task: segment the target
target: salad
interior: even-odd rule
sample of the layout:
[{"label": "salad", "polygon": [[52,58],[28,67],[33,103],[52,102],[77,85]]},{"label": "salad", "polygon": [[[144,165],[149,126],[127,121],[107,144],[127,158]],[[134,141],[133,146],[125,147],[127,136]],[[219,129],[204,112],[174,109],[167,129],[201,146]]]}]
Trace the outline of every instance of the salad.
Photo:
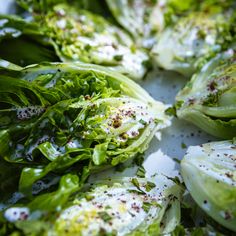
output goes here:
[{"label": "salad", "polygon": [[168,235],[173,236],[234,235],[236,231],[236,47],[236,27],[235,1],[215,0],[187,1],[169,0],[86,0],[42,0],[15,0],[5,2],[9,10],[0,9],[0,235],[23,236],[91,236],[116,236],[145,236]]}]

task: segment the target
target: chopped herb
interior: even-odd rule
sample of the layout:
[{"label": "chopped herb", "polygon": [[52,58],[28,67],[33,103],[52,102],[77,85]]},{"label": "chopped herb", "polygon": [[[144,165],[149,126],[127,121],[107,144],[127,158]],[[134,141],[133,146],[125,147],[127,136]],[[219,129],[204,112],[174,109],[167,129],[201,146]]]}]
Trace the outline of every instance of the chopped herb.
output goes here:
[{"label": "chopped herb", "polygon": [[147,194],[140,188],[140,185],[137,179],[138,178],[132,178],[131,183],[132,181],[132,183],[138,190],[140,192],[143,194]]},{"label": "chopped herb", "polygon": [[177,163],[180,164],[181,162],[179,159],[175,158],[172,159]]},{"label": "chopped herb", "polygon": [[173,107],[170,107],[165,110],[165,114],[171,116],[176,116],[176,110],[175,106],[171,106]]},{"label": "chopped herb", "polygon": [[140,119],[139,122],[140,123],[144,125],[146,125],[148,123],[142,119]]},{"label": "chopped herb", "polygon": [[153,201],[149,202],[143,202],[143,203],[142,207],[145,212],[149,212],[150,209],[153,205],[153,207],[157,207],[162,208],[162,206],[158,203],[156,201]]},{"label": "chopped herb", "polygon": [[175,54],[174,59],[180,62],[185,62],[185,58],[177,55],[176,56]]},{"label": "chopped herb", "polygon": [[155,124],[157,124],[161,122],[163,122],[159,119],[155,118],[154,120]]},{"label": "chopped herb", "polygon": [[144,162],[144,158],[143,155],[138,155],[134,160],[134,164],[136,164],[138,166],[142,166],[143,162]]},{"label": "chopped herb", "polygon": [[132,181],[132,183],[135,187],[140,188],[140,185],[137,179],[138,178],[132,178],[131,183]]},{"label": "chopped herb", "polygon": [[138,167],[138,169],[136,175],[141,178],[145,178],[146,169],[145,171],[144,167],[140,166],[142,167]]},{"label": "chopped herb", "polygon": [[115,168],[115,170],[119,172],[123,172],[126,168],[126,166],[122,163],[120,164],[118,164]]},{"label": "chopped herb", "polygon": [[152,182],[148,181],[146,185],[145,186],[146,191],[148,192],[152,190],[152,189],[156,187],[156,184]]},{"label": "chopped herb", "polygon": [[152,204],[148,202],[143,202],[142,209],[143,207],[143,209],[146,213],[149,212],[150,208],[151,208]]},{"label": "chopped herb", "polygon": [[87,44],[86,44],[84,48],[87,52],[88,51],[91,49],[91,45]]},{"label": "chopped herb", "polygon": [[123,59],[123,55],[115,55],[114,58],[115,59],[113,60],[120,61]]},{"label": "chopped herb", "polygon": [[181,148],[184,149],[188,148],[187,147],[186,144],[182,142],[181,144]]},{"label": "chopped herb", "polygon": [[208,94],[207,98],[205,98],[207,99],[203,101],[202,105],[207,106],[214,107],[212,106],[217,106],[218,104],[219,99],[221,94],[222,94],[222,91],[217,91],[219,92],[213,93]]},{"label": "chopped herb", "polygon": [[206,32],[204,30],[200,29],[199,29],[197,33],[198,37],[201,39],[205,39],[206,36]]},{"label": "chopped herb", "polygon": [[184,185],[183,184],[179,178],[178,176],[173,177],[175,178],[166,176],[167,178],[168,179],[172,181],[176,184],[180,186]]},{"label": "chopped herb", "polygon": [[142,194],[140,195],[146,194],[144,191],[140,190],[128,189],[128,192],[131,193]]},{"label": "chopped herb", "polygon": [[117,235],[117,231],[115,230],[110,231],[112,232],[107,232],[106,229],[105,229],[101,227],[98,234],[100,236],[116,236]]},{"label": "chopped herb", "polygon": [[130,47],[131,52],[134,53],[137,51],[137,48],[135,44],[131,44],[133,45]]},{"label": "chopped herb", "polygon": [[87,201],[90,201],[94,199],[94,197],[95,196],[86,194],[85,197]]},{"label": "chopped herb", "polygon": [[184,101],[177,101],[175,104],[175,107],[178,111],[179,107],[180,109],[184,103]]},{"label": "chopped herb", "polygon": [[142,62],[143,67],[144,66],[149,70],[151,70],[153,67],[151,60],[146,60]]},{"label": "chopped herb", "polygon": [[98,213],[99,217],[105,222],[108,222],[112,220],[112,218],[107,212],[103,211],[99,212]]},{"label": "chopped herb", "polygon": [[106,206],[105,207],[106,210],[111,209],[111,206],[108,205]]}]

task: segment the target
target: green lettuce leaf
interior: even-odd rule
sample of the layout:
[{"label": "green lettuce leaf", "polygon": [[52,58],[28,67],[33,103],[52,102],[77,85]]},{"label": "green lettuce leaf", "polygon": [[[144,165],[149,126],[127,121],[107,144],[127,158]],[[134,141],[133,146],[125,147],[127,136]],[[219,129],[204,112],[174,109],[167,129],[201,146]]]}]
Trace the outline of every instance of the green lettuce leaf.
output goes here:
[{"label": "green lettuce leaf", "polygon": [[110,167],[126,161],[145,151],[156,132],[170,124],[169,117],[164,114],[166,106],[154,100],[138,85],[126,77],[98,66],[82,64],[65,64],[55,63],[51,64],[30,66],[20,71],[12,71],[6,70],[0,77],[0,117],[1,121],[0,128],[0,156],[9,162],[22,164],[24,165],[19,182],[19,191],[30,197],[32,193],[32,186],[38,181],[52,173],[60,177],[69,171],[76,171],[82,184],[90,173]]},{"label": "green lettuce leaf", "polygon": [[235,167],[236,161],[235,157],[236,151],[236,146],[234,142],[230,141],[222,141],[220,142],[215,142],[204,144],[200,146],[195,146],[189,147],[185,156],[181,163],[181,173],[187,188],[195,201],[207,214],[220,224],[236,233],[236,206],[235,202],[236,196],[236,176]]},{"label": "green lettuce leaf", "polygon": [[49,45],[43,38],[43,31],[39,29],[38,25],[28,20],[25,20],[18,16],[12,15],[0,15],[0,58],[20,66],[26,66],[30,64],[39,63],[46,61],[59,61],[59,59],[55,53],[53,47]]},{"label": "green lettuce leaf", "polygon": [[[29,235],[39,235],[39,231],[43,235],[63,235],[65,232],[70,235],[101,235],[101,233],[108,235],[145,235],[153,236],[155,235],[171,233],[180,222],[180,201],[183,189],[163,175],[157,175],[151,179],[140,178],[129,178],[125,177],[111,180],[104,179],[93,183],[92,187],[88,185],[72,198],[67,203],[62,209],[58,208],[56,213],[52,213],[48,218],[43,214],[36,214],[36,209],[41,209],[45,213],[51,210],[41,207],[40,196],[33,201],[36,208],[32,208],[32,203],[25,207],[28,211],[27,219],[19,219],[12,214],[13,211],[22,211],[22,208],[10,208],[5,211],[4,216],[8,221],[10,220],[15,227],[26,232],[30,223],[37,222],[38,227],[34,229],[30,227]],[[42,200],[50,206],[53,205],[54,197],[55,193],[53,193],[46,198]],[[152,182],[152,189],[147,192],[146,189]],[[172,222],[170,226],[169,216]],[[43,229],[42,222],[45,222]],[[45,227],[50,222],[50,226]]]},{"label": "green lettuce leaf", "polygon": [[125,74],[134,79],[141,79],[144,75],[146,73],[145,62],[149,59],[146,53],[136,47],[133,40],[123,31],[119,28],[111,24],[104,18],[84,10],[80,10],[66,5],[56,5],[47,15],[42,18],[42,26],[46,25],[47,29],[46,34],[50,39],[58,55],[62,61],[78,61],[97,64],[106,66],[112,69]]},{"label": "green lettuce leaf", "polygon": [[[0,26],[3,36],[0,36],[0,47],[1,51],[0,56],[4,59],[23,66],[34,63],[55,61],[78,62],[92,63],[105,66],[129,76],[129,77],[137,80],[143,78],[150,66],[149,57],[145,50],[136,47],[134,40],[124,31],[115,25],[111,24],[108,20],[101,16],[86,10],[80,9],[77,5],[61,4],[54,5],[54,0],[51,7],[50,0],[48,10],[32,14],[33,19],[29,20],[14,16],[0,16],[2,23]],[[43,1],[42,4],[47,4],[48,1]]]},{"label": "green lettuce leaf", "polygon": [[232,49],[219,55],[206,64],[199,73],[194,75],[191,80],[179,93],[176,98],[176,100],[179,105],[177,108],[177,116],[182,119],[184,119],[198,126],[206,132],[218,137],[227,138],[233,138],[236,133],[236,80],[236,74],[235,53]]},{"label": "green lettuce leaf", "polygon": [[230,10],[225,11],[223,8],[220,12],[193,12],[184,17],[180,18],[174,26],[167,27],[160,36],[157,44],[152,48],[152,56],[157,65],[167,70],[171,70],[176,71],[188,77],[194,73],[211,58],[217,55],[218,53],[228,49],[232,45],[235,40],[235,13]]},{"label": "green lettuce leaf", "polygon": [[164,4],[159,3],[159,1],[141,0],[130,0],[132,1],[124,0],[125,1],[117,0],[106,0],[110,10],[117,21],[121,25],[136,39],[137,43],[144,47],[149,48],[153,46],[157,40],[156,34],[163,29],[165,25],[164,14],[165,9]]}]

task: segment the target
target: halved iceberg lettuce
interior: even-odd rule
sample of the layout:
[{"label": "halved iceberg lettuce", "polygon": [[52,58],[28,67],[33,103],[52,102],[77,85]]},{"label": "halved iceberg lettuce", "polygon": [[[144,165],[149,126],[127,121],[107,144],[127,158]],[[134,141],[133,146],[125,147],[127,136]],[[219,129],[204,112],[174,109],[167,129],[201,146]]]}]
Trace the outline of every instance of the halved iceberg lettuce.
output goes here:
[{"label": "halved iceberg lettuce", "polygon": [[193,198],[202,209],[216,221],[227,228],[236,232],[236,144],[232,141],[223,141],[208,143],[198,146],[192,146],[188,148],[187,153],[181,163],[181,174],[188,189]]},{"label": "halved iceberg lettuce", "polygon": [[236,74],[235,51],[231,49],[226,52],[217,56],[205,65],[200,72],[194,75],[190,81],[177,95],[176,100],[177,116],[182,119],[184,119],[196,125],[211,135],[224,138],[232,138],[236,136]]},{"label": "halved iceberg lettuce", "polygon": [[[92,63],[105,66],[111,69],[122,73],[134,79],[141,79],[146,74],[149,64],[149,58],[145,50],[141,49],[136,46],[134,41],[127,33],[117,26],[112,24],[104,17],[68,4],[59,4],[49,8],[46,12],[34,13],[30,19],[24,19],[14,16],[0,16],[0,33],[1,31],[0,40],[1,57],[14,63],[24,66],[35,63],[39,63],[45,61],[53,62],[58,61]],[[17,53],[14,58],[14,53]],[[21,54],[21,60],[19,57]]]},{"label": "halved iceberg lettuce", "polygon": [[106,0],[107,3],[112,13],[116,19],[127,31],[131,33],[136,40],[136,42],[144,47],[148,48],[152,47],[155,42],[156,44],[157,38],[157,34],[163,29],[165,25],[164,14],[164,6],[165,4],[163,0],[161,5],[160,1],[140,0]]},{"label": "halved iceberg lettuce", "polygon": [[[16,225],[16,229],[22,229],[24,233],[28,231],[27,226],[34,222],[41,222],[45,221],[44,229],[42,226],[40,231],[36,228],[30,227],[32,233],[44,235],[115,235],[155,235],[171,233],[179,223],[180,219],[180,201],[182,192],[182,188],[166,177],[162,175],[156,175],[155,177],[147,179],[143,178],[130,178],[126,177],[117,179],[110,179],[100,180],[85,189],[84,193],[80,193],[67,202],[66,206],[62,209],[59,209],[49,218],[44,214],[49,210],[41,206],[38,200],[27,206],[22,206],[19,208],[10,208],[5,211],[4,215],[6,219]],[[19,212],[24,212],[28,216],[24,219],[20,218]],[[50,194],[47,199],[42,199],[50,205]],[[46,222],[54,222],[49,226]],[[41,210],[41,214],[34,213]],[[13,211],[17,213],[14,217]]]},{"label": "halved iceberg lettuce", "polygon": [[231,44],[235,41],[235,17],[231,11],[224,12],[222,8],[222,12],[193,12],[184,17],[180,18],[174,26],[167,27],[160,35],[158,42],[152,49],[152,54],[154,59],[159,66],[167,70],[171,70],[176,71],[188,77],[194,73],[208,60],[216,55],[216,54],[229,48]]},{"label": "halved iceberg lettuce", "polygon": [[116,165],[134,157],[139,153],[143,153],[147,148],[152,138],[157,132],[170,124],[170,118],[164,114],[166,106],[150,97],[148,93],[127,77],[98,66],[83,64],[65,64],[56,63],[52,64],[30,66],[19,71],[1,70],[0,83],[0,156],[9,162],[16,164],[23,164],[23,168],[18,189],[26,195],[32,195],[32,184],[50,174],[62,177],[66,171],[76,171],[82,184],[90,173],[112,166]]}]

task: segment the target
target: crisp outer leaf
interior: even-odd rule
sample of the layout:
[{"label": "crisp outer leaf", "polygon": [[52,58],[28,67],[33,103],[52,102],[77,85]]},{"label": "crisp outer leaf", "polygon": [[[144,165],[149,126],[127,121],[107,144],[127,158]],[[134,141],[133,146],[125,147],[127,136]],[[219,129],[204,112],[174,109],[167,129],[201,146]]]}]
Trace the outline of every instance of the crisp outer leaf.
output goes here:
[{"label": "crisp outer leaf", "polygon": [[193,146],[188,148],[186,156],[185,156],[181,163],[181,173],[188,190],[199,206],[208,214],[219,223],[228,228],[236,232],[236,174],[235,170],[236,162],[236,145],[231,141],[222,141],[220,142],[215,142],[204,144],[201,146]]},{"label": "crisp outer leaf", "polygon": [[72,193],[78,191],[80,187],[79,183],[79,179],[77,175],[70,174],[66,174],[61,178],[58,190],[54,192],[50,193],[43,194],[37,197],[31,202],[29,203],[28,208],[32,211],[38,210],[43,211],[58,210],[63,207],[63,206],[68,200]]},{"label": "crisp outer leaf", "polygon": [[165,27],[164,12],[165,5],[161,5],[160,1],[140,0],[106,0],[107,3],[112,13],[115,18],[125,29],[131,33],[138,43],[144,47],[148,48],[152,47],[157,40],[156,34],[162,30]]},{"label": "crisp outer leaf", "polygon": [[[72,234],[92,235],[99,235],[101,224],[103,227],[103,231],[108,234],[131,235],[143,235],[143,234],[151,236],[159,232],[163,232],[163,228],[159,225],[167,213],[174,218],[179,216],[179,201],[182,189],[166,178],[158,175],[152,179],[136,179],[140,186],[142,192],[135,186],[133,184],[132,178],[122,178],[117,180],[115,179],[111,181],[103,180],[98,181],[92,189],[85,194],[85,197],[80,197],[73,202],[70,207],[66,208],[60,215],[56,221],[54,230],[59,234],[67,230]],[[156,186],[149,192],[144,192],[148,181],[155,182]],[[171,232],[179,222],[179,218],[169,230],[166,229],[165,233]],[[168,209],[169,204],[174,205]]]},{"label": "crisp outer leaf", "polygon": [[[32,22],[16,16],[8,16],[4,15],[0,16],[0,41],[1,57],[14,63],[23,66],[36,63],[56,61],[60,60],[70,62],[78,61],[86,63],[92,63],[102,65],[124,74],[136,80],[142,79],[151,65],[146,51],[136,47],[132,38],[124,31],[101,16],[85,10],[81,10],[76,4],[72,6],[68,4],[59,4],[55,5],[55,1],[44,1],[40,3],[33,1],[33,4],[39,5],[44,9],[47,4],[51,5],[50,10],[40,11],[33,15],[35,18]],[[22,55],[20,59],[18,55]]]},{"label": "crisp outer leaf", "polygon": [[[61,179],[59,187],[57,191],[38,196],[26,206],[25,204],[20,206],[11,207],[4,211],[4,218],[10,222],[12,228],[20,230],[26,234],[39,235],[63,235],[65,231],[71,235],[101,235],[101,232],[111,235],[115,235],[119,232],[119,235],[144,235],[153,236],[160,233],[170,233],[179,223],[179,219],[180,201],[183,189],[163,175],[157,175],[150,179],[140,178],[135,179],[139,185],[139,190],[134,184],[132,178],[125,177],[111,180],[107,179],[102,179],[95,182],[91,188],[88,183],[81,191],[69,198],[69,196],[79,190],[78,177],[71,174],[67,174]],[[145,190],[150,183],[156,186],[148,192]],[[171,216],[178,221],[172,221],[172,227],[167,221]],[[35,223],[35,228],[30,225]]]},{"label": "crisp outer leaf", "polygon": [[145,74],[147,70],[145,64],[149,59],[149,58],[145,51],[136,47],[132,39],[128,34],[99,15],[64,4],[54,6],[46,15],[42,17],[41,25],[45,28],[45,34],[50,40],[55,49],[57,54],[62,61],[77,61],[102,65],[129,76],[129,77],[137,80],[142,78]]},{"label": "crisp outer leaf", "polygon": [[235,53],[232,49],[219,55],[206,64],[201,71],[193,76],[190,81],[178,94],[176,98],[177,116],[193,123],[212,135],[224,138],[233,138],[236,133],[236,80],[236,74]]},{"label": "crisp outer leaf", "polygon": [[179,72],[189,78],[192,75],[211,58],[217,55],[217,53],[221,52],[231,47],[235,40],[235,26],[234,12],[229,11],[225,11],[222,8],[221,12],[194,12],[184,17],[180,18],[174,26],[167,27],[160,36],[157,44],[153,47],[152,52],[153,58],[159,66],[167,70],[171,70]]},{"label": "crisp outer leaf", "polygon": [[23,68],[19,66],[9,62],[10,61],[3,60],[5,59],[0,59],[0,71],[1,69],[1,68],[6,69],[15,70],[19,70],[23,69]]}]

